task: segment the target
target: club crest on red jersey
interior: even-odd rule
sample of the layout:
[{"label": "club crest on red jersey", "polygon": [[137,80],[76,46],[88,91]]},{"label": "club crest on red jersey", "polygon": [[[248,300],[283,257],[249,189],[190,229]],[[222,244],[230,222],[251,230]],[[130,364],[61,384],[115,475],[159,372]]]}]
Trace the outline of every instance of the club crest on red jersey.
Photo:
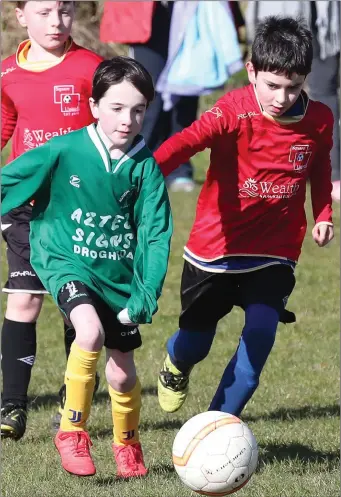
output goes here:
[{"label": "club crest on red jersey", "polygon": [[295,172],[301,172],[307,168],[312,152],[311,146],[308,144],[304,145],[297,144],[290,146],[289,158],[289,162],[293,163],[293,167]]},{"label": "club crest on red jersey", "polygon": [[65,115],[75,115],[79,113],[80,109],[80,94],[75,92],[74,85],[65,84],[67,85],[58,85],[54,86],[54,103],[60,105],[61,112]]}]

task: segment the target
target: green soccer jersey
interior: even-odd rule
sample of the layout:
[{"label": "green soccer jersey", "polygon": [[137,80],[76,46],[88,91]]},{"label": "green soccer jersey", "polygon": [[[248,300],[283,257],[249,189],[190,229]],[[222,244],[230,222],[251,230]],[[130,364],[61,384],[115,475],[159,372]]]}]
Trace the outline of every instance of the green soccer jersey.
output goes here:
[{"label": "green soccer jersey", "polygon": [[136,323],[149,323],[157,308],[157,300],[160,295],[167,268],[172,230],[172,219],[167,190],[160,170],[141,136],[136,137],[130,149],[118,160],[112,160],[97,131],[94,123],[86,128],[49,140],[46,144],[22,155],[2,170],[2,214],[35,199],[30,226],[31,263],[44,285],[56,302],[59,290],[66,282],[79,280],[98,294],[116,313],[127,307],[131,320]]}]

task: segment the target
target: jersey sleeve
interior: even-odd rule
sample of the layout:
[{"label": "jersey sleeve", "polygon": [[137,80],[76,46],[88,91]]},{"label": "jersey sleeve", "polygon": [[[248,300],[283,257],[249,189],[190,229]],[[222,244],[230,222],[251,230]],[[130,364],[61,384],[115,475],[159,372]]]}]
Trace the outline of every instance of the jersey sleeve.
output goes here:
[{"label": "jersey sleeve", "polygon": [[1,196],[2,200],[1,209],[3,215],[7,213],[14,208],[19,207],[27,203],[36,197],[43,188],[49,189],[51,174],[53,167],[56,162],[56,158],[52,158],[50,143],[46,144],[23,154],[3,168],[1,172]]},{"label": "jersey sleeve", "polygon": [[330,154],[333,143],[332,139],[333,129],[333,117],[332,112],[326,109],[326,124],[320,135],[318,150],[313,162],[310,175],[312,207],[315,223],[327,222],[332,224],[332,204],[331,193],[332,189],[331,176],[331,165]]},{"label": "jersey sleeve", "polygon": [[235,128],[237,119],[229,105],[219,100],[214,107],[203,113],[201,117],[190,126],[166,140],[155,152],[154,157],[160,168],[164,176],[168,176],[173,171],[180,165],[188,161],[195,154],[207,148],[211,148],[215,138],[225,133],[229,133]]},{"label": "jersey sleeve", "polygon": [[131,296],[126,304],[131,321],[140,324],[152,322],[152,316],[157,310],[157,301],[161,293],[167,269],[173,225],[170,205],[165,183],[159,169],[154,160],[150,158],[148,172],[143,180],[139,196],[135,204],[135,221],[137,228],[137,247],[134,258],[134,275],[131,287]]},{"label": "jersey sleeve", "polygon": [[13,102],[8,96],[3,89],[1,92],[1,150],[4,148],[12,136],[17,122],[17,112]]}]

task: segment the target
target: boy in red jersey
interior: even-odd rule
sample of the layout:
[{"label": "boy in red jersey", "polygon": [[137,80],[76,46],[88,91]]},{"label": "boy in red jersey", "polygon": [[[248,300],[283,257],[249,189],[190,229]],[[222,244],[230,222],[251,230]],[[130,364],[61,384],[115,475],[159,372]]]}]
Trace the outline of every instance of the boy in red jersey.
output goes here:
[{"label": "boy in red jersey", "polygon": [[[28,30],[29,39],[20,44],[16,53],[2,62],[1,101],[1,148],[12,138],[12,146],[9,160],[13,160],[24,152],[40,146],[52,137],[69,133],[93,122],[88,100],[91,96],[92,78],[96,68],[102,60],[98,55],[75,44],[70,36],[75,10],[74,2],[70,1],[31,1],[17,3],[16,14],[19,24]],[[36,324],[46,291],[30,264],[29,228],[32,206],[26,205],[12,211],[2,218],[3,237],[7,243],[7,253],[9,269],[8,280],[3,291],[8,294],[7,307],[3,325],[1,342],[3,385],[1,416],[1,435],[16,439],[21,438],[25,434],[27,413],[27,392],[36,353]],[[69,341],[66,336],[66,349]],[[73,330],[69,330],[72,339]]]},{"label": "boy in red jersey", "polygon": [[315,223],[312,234],[318,246],[323,247],[333,238],[330,154],[332,143],[333,117],[329,108],[320,102],[310,100],[302,88],[311,68],[313,54],[311,33],[301,21],[290,18],[267,17],[259,26],[252,48],[251,60],[246,64],[250,85],[226,94],[196,122],[164,143],[155,153],[155,158],[166,176],[179,165],[204,148],[211,148],[210,163],[206,180],[199,197],[195,221],[184,254],[185,260],[181,286],[182,310],[179,321],[179,329],[168,341],[166,358],[158,380],[159,405],[167,412],[173,412],[180,408],[187,396],[190,371],[194,365],[206,357],[213,341],[218,321],[237,305],[245,310],[245,323],[236,352],[226,368],[209,409],[227,412],[239,416],[259,384],[260,375],[274,343],[278,322],[282,319],[286,303],[295,285],[294,271],[306,231],[305,203],[306,181],[310,181],[313,212]]}]

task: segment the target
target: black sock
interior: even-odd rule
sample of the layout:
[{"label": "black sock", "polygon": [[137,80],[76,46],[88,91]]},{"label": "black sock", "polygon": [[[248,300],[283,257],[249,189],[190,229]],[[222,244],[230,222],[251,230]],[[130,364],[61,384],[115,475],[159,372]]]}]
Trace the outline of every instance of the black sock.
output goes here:
[{"label": "black sock", "polygon": [[1,363],[3,379],[3,389],[2,400],[3,404],[8,403],[27,405],[27,393],[31,375],[31,370],[35,360],[36,352],[36,323],[27,323],[12,321],[5,318],[2,329],[1,344],[2,359]]},{"label": "black sock", "polygon": [[70,349],[73,342],[75,338],[75,329],[71,326],[73,325],[69,325],[64,322],[64,341],[66,357],[68,359],[70,353]]}]

